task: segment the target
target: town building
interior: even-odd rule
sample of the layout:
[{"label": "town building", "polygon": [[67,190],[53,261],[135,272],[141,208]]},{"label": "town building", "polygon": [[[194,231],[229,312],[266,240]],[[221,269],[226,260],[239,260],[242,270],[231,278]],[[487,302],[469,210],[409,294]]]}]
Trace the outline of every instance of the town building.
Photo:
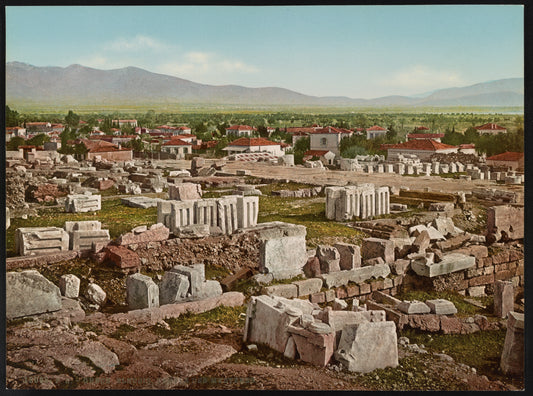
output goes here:
[{"label": "town building", "polygon": [[366,129],[367,139],[374,139],[380,137],[384,137],[388,131],[386,128],[381,127],[377,125],[375,125],[371,127]]},{"label": "town building", "polygon": [[326,151],[330,151],[336,155],[336,156],[340,156],[340,144],[341,140],[345,137],[350,137],[353,133],[353,131],[341,128],[331,127],[325,127],[321,128],[318,128],[308,133],[310,137],[310,150]]},{"label": "town building", "polygon": [[114,161],[128,161],[133,159],[133,150],[130,148],[123,148],[112,143],[103,140],[89,139],[80,139],[80,142],[86,147],[87,151],[84,159],[93,160],[98,157],[103,160]]},{"label": "town building", "polygon": [[137,120],[135,119],[125,119],[123,120],[112,120],[112,123],[117,124],[118,124],[119,128],[124,127],[122,126],[128,125],[134,128],[138,126]]},{"label": "town building", "polygon": [[507,133],[507,129],[498,125],[494,123],[488,123],[483,125],[474,127],[479,133],[480,134],[486,134],[495,135],[501,133]]},{"label": "town building", "polygon": [[383,145],[383,148],[387,149],[387,160],[393,160],[397,159],[399,155],[416,155],[421,160],[429,160],[432,154],[441,153],[457,153],[459,148],[456,146],[446,144],[429,139],[424,139],[420,140],[413,140],[398,144],[393,144]]},{"label": "town building", "polygon": [[226,129],[226,134],[227,136],[240,137],[251,137],[253,133],[254,133],[256,129],[250,126],[246,125],[233,125],[227,128]]},{"label": "town building", "polygon": [[409,133],[411,134],[407,134],[407,140],[409,141],[413,140],[417,140],[430,139],[439,142],[441,142],[441,138],[442,138],[446,135],[442,133]]},{"label": "town building", "polygon": [[266,152],[278,157],[283,155],[284,153],[281,148],[281,144],[278,142],[274,142],[264,138],[253,138],[243,137],[233,141],[225,148],[223,150],[228,152],[228,155],[235,154],[243,153],[247,153]]},{"label": "town building", "polygon": [[513,170],[524,170],[524,152],[505,152],[500,154],[499,154],[486,158],[486,164],[490,166],[499,167],[507,167]]},{"label": "town building", "polygon": [[6,127],[6,136],[5,141],[8,142],[14,137],[19,137],[26,138],[26,130],[25,128],[17,127]]},{"label": "town building", "polygon": [[187,154],[191,154],[192,150],[193,144],[178,138],[173,138],[166,142],[161,145],[161,152],[165,152],[171,154],[175,154],[177,159],[184,159]]}]

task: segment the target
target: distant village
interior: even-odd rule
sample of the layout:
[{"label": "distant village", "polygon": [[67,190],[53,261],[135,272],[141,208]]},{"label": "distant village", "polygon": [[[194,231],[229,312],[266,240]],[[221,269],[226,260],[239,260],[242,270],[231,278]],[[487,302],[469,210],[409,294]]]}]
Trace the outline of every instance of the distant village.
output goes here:
[{"label": "distant village", "polygon": [[[190,159],[195,155],[214,156],[214,149],[219,144],[217,140],[203,141],[196,136],[188,126],[174,126],[162,125],[152,128],[139,127],[136,119],[124,119],[112,120],[112,126],[107,134],[99,126],[105,119],[97,119],[99,125],[93,127],[87,137],[66,141],[72,147],[81,145],[83,149],[73,155],[78,160],[92,160],[125,161],[143,157],[156,155],[157,159]],[[366,136],[367,140],[385,137],[389,129],[376,125],[371,127],[347,129],[313,124],[307,127],[290,127],[282,128],[282,132],[292,137],[292,144],[270,138],[277,128],[265,127],[269,137],[259,137],[258,128],[250,125],[230,125],[225,131],[228,143],[221,151],[231,159],[249,161],[258,159],[275,161],[279,158],[294,152],[294,148],[299,139],[309,138],[309,149],[303,152],[302,162],[320,161],[323,166],[341,168],[341,141],[352,136]],[[425,126],[418,126],[413,132],[406,135],[406,141],[395,144],[381,144],[380,148],[387,152],[387,160],[398,160],[406,157],[417,158],[422,161],[429,160],[434,154],[463,154],[476,155],[475,143],[451,145],[440,142],[445,133],[435,133]],[[6,144],[16,137],[28,140],[40,135],[46,135],[42,145],[19,145],[17,152],[8,152],[7,159],[22,158],[26,160],[50,158],[49,153],[59,151],[62,145],[61,135],[65,129],[66,125],[47,122],[27,122],[22,126],[6,127]],[[505,167],[515,171],[523,171],[525,154],[516,152],[504,152],[484,159],[487,165]],[[480,135],[490,135],[507,134],[507,129],[494,123],[488,123],[474,127]],[[79,120],[78,129],[87,124],[84,120]],[[142,143],[142,146],[134,146],[135,142]],[[138,153],[135,147],[142,147]]]}]

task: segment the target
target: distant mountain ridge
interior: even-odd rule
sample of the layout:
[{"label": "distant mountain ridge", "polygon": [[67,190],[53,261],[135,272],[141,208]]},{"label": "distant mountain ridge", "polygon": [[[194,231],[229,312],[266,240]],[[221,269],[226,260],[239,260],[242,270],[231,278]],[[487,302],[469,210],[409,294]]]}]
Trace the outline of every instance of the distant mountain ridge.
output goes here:
[{"label": "distant mountain ridge", "polygon": [[198,83],[172,76],[154,73],[135,67],[129,67],[111,70],[100,70],[75,64],[64,68],[58,67],[39,67],[19,62],[7,62],[6,67],[6,102],[26,102],[49,105],[60,104],[88,105],[93,104],[115,105],[144,102],[167,104],[189,103],[194,104],[276,105],[299,106],[359,106],[363,107],[408,106],[524,106],[524,78],[513,78],[481,83],[465,87],[450,88],[431,91],[427,95],[403,96],[396,95],[372,99],[356,99],[340,96],[321,97],[306,95],[286,89],[274,87],[251,88],[235,85],[225,85],[217,86]]}]

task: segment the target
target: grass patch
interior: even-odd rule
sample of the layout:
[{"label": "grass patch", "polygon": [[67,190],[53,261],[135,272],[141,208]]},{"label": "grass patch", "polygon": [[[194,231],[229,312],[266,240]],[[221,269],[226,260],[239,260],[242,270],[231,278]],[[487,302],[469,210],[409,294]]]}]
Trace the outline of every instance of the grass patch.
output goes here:
[{"label": "grass patch", "polygon": [[410,343],[423,344],[429,352],[444,353],[453,357],[456,362],[463,363],[472,367],[475,367],[479,375],[486,375],[490,378],[499,378],[508,381],[509,378],[504,377],[499,368],[500,360],[506,333],[505,329],[489,331],[480,331],[470,334],[452,334],[448,335],[423,332],[413,329],[407,329],[401,332],[403,336],[409,337]]},{"label": "grass patch", "polygon": [[445,173],[439,174],[437,175],[443,178],[446,178],[459,179],[461,175],[467,175],[467,172],[457,172],[455,173]]},{"label": "grass patch", "polygon": [[448,378],[443,378],[437,375],[430,375],[435,372],[431,368],[433,361],[431,357],[422,355],[417,355],[400,359],[398,367],[394,368],[376,369],[370,373],[364,374],[354,378],[354,382],[374,390],[394,390],[401,391],[428,390],[467,390],[467,385],[458,380],[453,382]]},{"label": "grass patch", "polygon": [[230,275],[230,271],[226,268],[221,266],[209,264],[208,264],[206,265],[205,266],[205,277],[206,279],[210,279],[221,280]]},{"label": "grass patch", "polygon": [[302,189],[306,189],[314,187],[313,185],[301,183],[289,182],[291,183],[271,183],[267,185],[258,188],[263,194],[267,195],[271,195],[273,191],[286,190],[292,191],[296,191]]},{"label": "grass patch", "polygon": [[295,367],[308,364],[300,360],[289,359],[279,352],[272,349],[265,345],[257,344],[257,351],[249,351],[246,349],[235,354],[234,354],[225,361],[227,363],[231,363],[268,366]]},{"label": "grass patch", "polygon": [[189,312],[179,316],[178,318],[171,318],[164,320],[170,325],[170,330],[164,328],[158,325],[155,325],[150,328],[152,332],[160,336],[174,338],[181,336],[186,332],[198,327],[204,327],[208,324],[219,324],[234,327],[240,327],[244,326],[245,318],[239,315],[246,312],[246,306],[230,307],[220,306],[218,307],[206,312],[198,314],[191,313]]},{"label": "grass patch", "polygon": [[271,283],[270,281],[269,287],[271,285],[290,284],[293,282],[303,280],[307,279],[306,278],[306,277],[302,275],[298,275],[298,276],[288,279],[273,279]]},{"label": "grass patch", "polygon": [[15,247],[15,229],[23,227],[64,227],[65,221],[80,221],[97,220],[102,222],[102,229],[109,229],[111,238],[115,238],[137,226],[145,225],[149,226],[157,222],[157,208],[152,208],[144,209],[128,207],[122,204],[120,198],[102,200],[102,209],[96,212],[80,213],[66,213],[63,208],[55,207],[37,209],[39,217],[29,217],[28,219],[16,218],[11,219],[11,226],[6,231],[6,253],[7,257],[16,256]]},{"label": "grass patch", "polygon": [[273,197],[265,195],[259,197],[259,206],[260,210],[258,216],[258,223],[267,222],[278,221],[307,226],[307,242],[311,247],[315,247],[319,244],[324,243],[330,243],[329,238],[341,239],[345,242],[359,244],[366,235],[362,232],[349,227],[341,223],[328,220],[325,215],[325,198],[289,198]]},{"label": "grass patch", "polygon": [[475,298],[481,301],[487,308],[485,309],[477,307],[465,301],[464,302],[464,297],[455,291],[430,292],[417,290],[411,290],[413,291],[402,292],[395,296],[397,298],[401,300],[416,300],[424,302],[431,299],[445,299],[450,301],[454,304],[458,311],[456,316],[471,316],[476,314],[480,314],[484,315],[493,313],[490,307],[492,303],[492,297]]},{"label": "grass patch", "polygon": [[110,338],[121,339],[124,337],[129,333],[137,329],[133,326],[126,324],[122,324],[118,327],[117,327],[115,331],[111,334],[110,333]]},{"label": "grass patch", "polygon": [[17,327],[22,325],[25,323],[33,321],[35,319],[32,317],[20,317],[22,318],[18,318],[6,321],[6,327]]}]

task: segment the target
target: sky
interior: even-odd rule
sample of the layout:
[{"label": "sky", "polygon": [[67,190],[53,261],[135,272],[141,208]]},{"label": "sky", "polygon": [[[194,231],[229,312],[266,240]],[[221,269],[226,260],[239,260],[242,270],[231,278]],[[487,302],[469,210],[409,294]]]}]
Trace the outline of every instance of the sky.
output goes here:
[{"label": "sky", "polygon": [[234,84],[250,87],[280,87],[315,96],[345,96],[353,98],[375,98],[390,95],[416,95],[437,89],[464,86],[505,78],[524,77],[524,11],[522,5],[405,5],[399,6],[89,6],[6,6],[6,62],[16,61],[38,66],[68,66],[74,63],[105,70],[132,66],[205,84],[218,85]]}]

